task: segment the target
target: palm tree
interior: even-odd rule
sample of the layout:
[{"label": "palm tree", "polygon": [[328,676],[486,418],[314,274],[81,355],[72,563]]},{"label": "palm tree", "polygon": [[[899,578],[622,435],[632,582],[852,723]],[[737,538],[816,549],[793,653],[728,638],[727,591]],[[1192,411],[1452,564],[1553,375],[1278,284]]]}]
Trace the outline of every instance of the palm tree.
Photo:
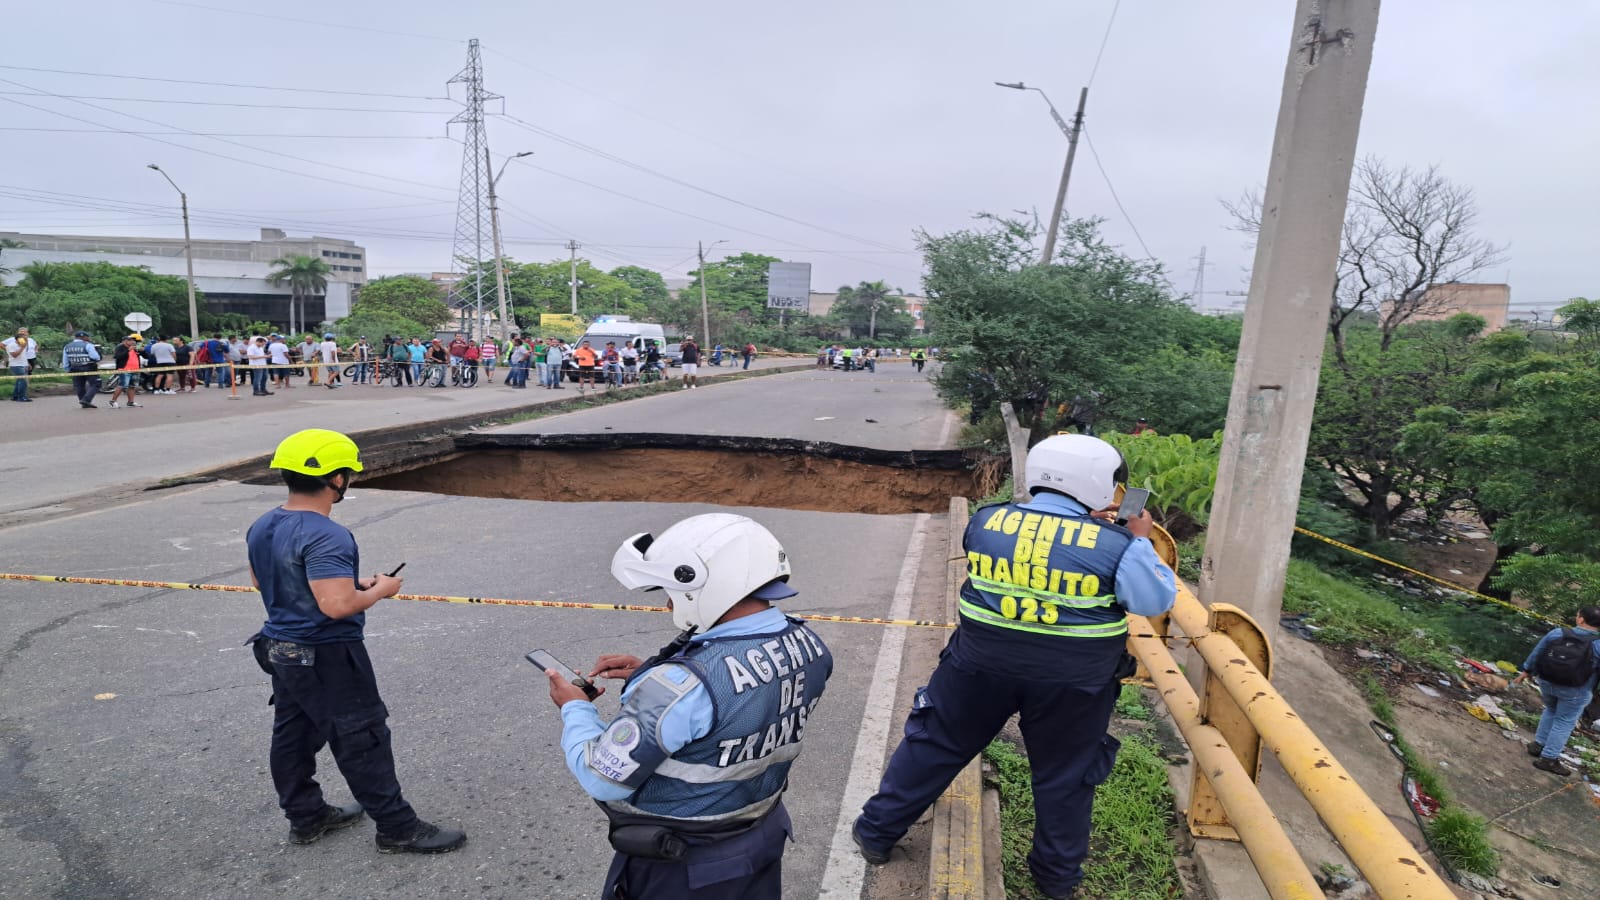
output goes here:
[{"label": "palm tree", "polygon": [[[291,301],[288,332],[294,334],[304,329],[304,297],[324,294],[327,287],[327,277],[332,271],[328,264],[320,258],[304,255],[275,259],[270,265],[281,267],[268,276],[267,281],[274,286],[280,286],[287,282],[291,291]],[[297,326],[296,311],[297,305],[300,319]]]},{"label": "palm tree", "polygon": [[870,282],[861,282],[854,292],[856,303],[862,306],[866,306],[870,311],[869,326],[869,338],[875,339],[876,317],[879,309],[885,309],[890,306],[889,299],[894,293],[882,280]]}]

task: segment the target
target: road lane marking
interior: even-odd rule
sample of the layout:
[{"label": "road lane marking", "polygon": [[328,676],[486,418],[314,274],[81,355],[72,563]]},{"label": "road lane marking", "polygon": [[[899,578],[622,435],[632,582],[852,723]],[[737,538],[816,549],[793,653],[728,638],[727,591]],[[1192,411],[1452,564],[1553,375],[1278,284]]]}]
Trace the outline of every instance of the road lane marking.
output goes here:
[{"label": "road lane marking", "polygon": [[[896,717],[897,684],[902,662],[906,630],[897,628],[885,630],[873,672],[866,703],[825,871],[820,884],[819,900],[858,900],[863,888],[866,864],[856,851],[850,833],[853,822],[880,779],[890,727]],[[922,513],[916,517],[890,608],[890,615],[897,618],[908,617],[920,565],[930,514]]]}]

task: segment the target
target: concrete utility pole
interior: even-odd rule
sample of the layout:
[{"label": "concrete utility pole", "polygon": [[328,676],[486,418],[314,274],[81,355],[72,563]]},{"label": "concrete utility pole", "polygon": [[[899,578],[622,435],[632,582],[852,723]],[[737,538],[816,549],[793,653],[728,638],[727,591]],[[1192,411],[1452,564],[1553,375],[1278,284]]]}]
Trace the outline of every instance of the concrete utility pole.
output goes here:
[{"label": "concrete utility pole", "polygon": [[[148,164],[148,168],[158,172],[179,192],[185,239],[184,248],[186,263],[190,342],[197,342],[199,338],[197,307],[193,267],[192,246],[186,195],[164,171],[157,164]],[[291,319],[294,310],[291,305]]]},{"label": "concrete utility pole", "polygon": [[997,86],[1018,90],[1038,92],[1045,101],[1056,124],[1069,141],[1069,147],[1057,193],[1040,264],[1048,264],[1053,258],[1061,221],[1065,210],[1065,203],[1079,137],[1082,130],[1088,87],[1081,88],[1079,102],[1071,126],[1064,120],[1042,89],[1028,86],[1019,81],[1014,83],[994,82]]},{"label": "concrete utility pole", "polygon": [[1225,601],[1243,608],[1270,634],[1279,620],[1289,551],[1319,378],[1330,300],[1380,5],[1379,0],[1298,0],[1246,309],[1199,586],[1202,601]]},{"label": "concrete utility pole", "polygon": [[[488,185],[488,194],[495,261],[496,289],[499,305],[500,341],[503,346],[509,339],[508,297],[496,195],[496,186],[499,179],[504,174],[505,168],[512,160],[531,155],[532,151],[524,151],[508,157],[498,172],[490,177]],[[484,152],[486,165],[491,163],[489,149],[485,145]]]},{"label": "concrete utility pole", "polygon": [[576,240],[569,240],[567,247],[571,253],[570,287],[571,291],[571,315],[577,315],[577,304],[578,282],[576,271],[576,252],[580,245]]},{"label": "concrete utility pole", "polygon": [[[700,288],[702,312],[702,333],[698,344],[703,347],[711,347],[705,264],[706,264],[705,255],[707,248],[702,242],[697,242],[699,264],[698,277]],[[711,244],[711,248],[727,241],[719,240]]]}]

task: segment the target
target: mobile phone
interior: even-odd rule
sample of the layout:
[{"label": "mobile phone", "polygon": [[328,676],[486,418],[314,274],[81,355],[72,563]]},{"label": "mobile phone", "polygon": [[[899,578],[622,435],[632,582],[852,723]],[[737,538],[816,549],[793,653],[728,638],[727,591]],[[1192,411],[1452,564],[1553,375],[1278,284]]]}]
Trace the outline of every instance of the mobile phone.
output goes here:
[{"label": "mobile phone", "polygon": [[554,670],[575,686],[581,689],[591,701],[599,695],[599,689],[588,679],[578,674],[547,651],[540,649],[531,652],[526,655],[526,659],[542,671],[549,670]]},{"label": "mobile phone", "polygon": [[401,570],[405,567],[406,563],[404,561],[395,569],[388,573],[388,577],[396,577]]},{"label": "mobile phone", "polygon": [[1130,488],[1125,490],[1124,495],[1118,509],[1116,521],[1119,525],[1125,524],[1128,520],[1139,517],[1146,507],[1150,494],[1150,490],[1138,488]]}]

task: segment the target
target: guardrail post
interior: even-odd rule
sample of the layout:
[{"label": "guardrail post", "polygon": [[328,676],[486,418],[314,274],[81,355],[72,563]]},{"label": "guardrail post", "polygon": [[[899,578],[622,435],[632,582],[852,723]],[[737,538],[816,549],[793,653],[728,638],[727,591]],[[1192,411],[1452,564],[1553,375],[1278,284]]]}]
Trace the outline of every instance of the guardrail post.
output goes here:
[{"label": "guardrail post", "polygon": [[[1201,700],[1201,718],[1222,735],[1252,782],[1259,783],[1262,745],[1259,733],[1213,671],[1208,670]],[[1265,676],[1271,678],[1271,646],[1256,622],[1242,610],[1229,604],[1219,603],[1210,607],[1207,622],[1211,633],[1232,640],[1244,658],[1250,662]],[[1192,835],[1204,838],[1238,841],[1239,837],[1201,766],[1196,762],[1191,764],[1191,789],[1188,805],[1187,821]]]}]

